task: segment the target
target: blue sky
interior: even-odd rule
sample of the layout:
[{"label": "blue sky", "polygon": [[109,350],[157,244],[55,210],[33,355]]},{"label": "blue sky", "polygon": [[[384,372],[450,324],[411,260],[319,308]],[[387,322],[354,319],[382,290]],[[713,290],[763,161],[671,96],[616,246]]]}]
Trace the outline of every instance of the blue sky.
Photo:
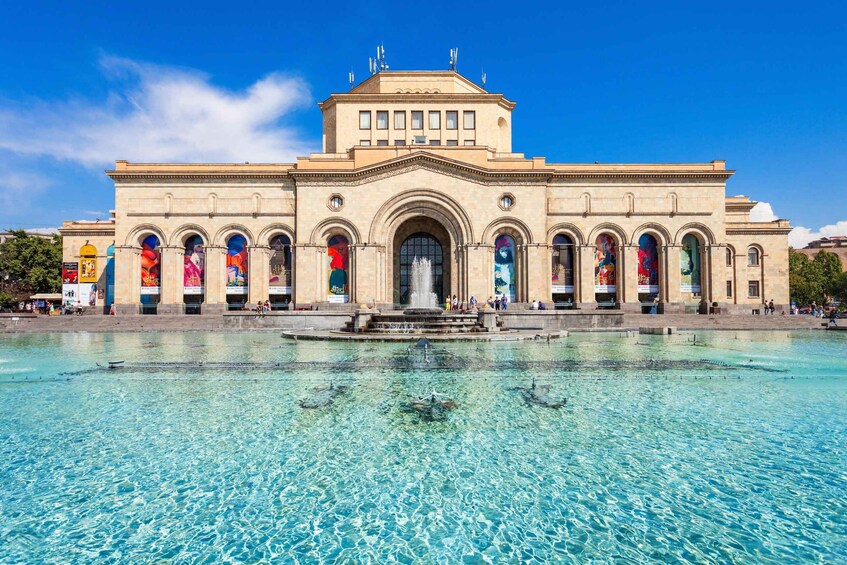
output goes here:
[{"label": "blue sky", "polygon": [[[388,64],[395,70],[447,68],[449,48],[459,47],[459,71],[475,82],[486,71],[489,89],[517,102],[513,118],[513,148],[530,156],[545,156],[549,162],[701,162],[723,158],[737,173],[729,182],[727,194],[745,194],[770,205],[772,212],[799,227],[793,240],[847,233],[847,4],[831,3],[637,3],[474,3],[475,9],[452,3],[207,3],[147,3],[130,8],[108,3],[8,3],[0,27],[0,227],[55,227],[64,219],[104,218],[114,204],[112,184],[102,171],[119,159],[142,161],[288,161],[320,148],[321,117],[315,102],[347,88],[347,72],[354,70],[358,82],[368,77],[367,58],[384,42]],[[767,205],[756,210],[763,220],[770,216]]]}]

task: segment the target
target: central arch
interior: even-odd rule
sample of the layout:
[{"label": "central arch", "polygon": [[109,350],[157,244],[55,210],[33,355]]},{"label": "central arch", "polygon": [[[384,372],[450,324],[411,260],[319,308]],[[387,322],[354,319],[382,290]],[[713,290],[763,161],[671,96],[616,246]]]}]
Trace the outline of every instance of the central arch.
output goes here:
[{"label": "central arch", "polygon": [[441,304],[450,293],[451,285],[451,263],[448,251],[451,247],[450,236],[446,228],[435,219],[423,216],[416,216],[405,221],[397,227],[392,240],[393,258],[392,294],[394,303],[409,304],[411,264],[416,257],[426,257],[432,262],[433,278],[433,290]]}]

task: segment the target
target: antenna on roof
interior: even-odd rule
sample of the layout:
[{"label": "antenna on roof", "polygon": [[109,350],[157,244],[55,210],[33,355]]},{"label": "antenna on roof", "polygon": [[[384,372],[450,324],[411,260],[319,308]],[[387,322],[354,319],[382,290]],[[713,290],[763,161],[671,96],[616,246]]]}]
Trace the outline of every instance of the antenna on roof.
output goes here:
[{"label": "antenna on roof", "polygon": [[458,52],[458,48],[450,49],[450,71],[456,72],[457,68]]},{"label": "antenna on roof", "polygon": [[482,73],[481,80],[483,89],[485,88],[487,79],[487,76],[483,68]]},{"label": "antenna on roof", "polygon": [[349,83],[351,87],[353,86],[355,81],[354,72],[351,70],[349,73],[348,77],[349,79]]},{"label": "antenna on roof", "polygon": [[385,51],[384,46],[385,45],[381,44],[376,47],[376,58],[369,58],[369,69],[371,74],[375,74],[381,71],[388,70],[389,68],[385,61]]}]

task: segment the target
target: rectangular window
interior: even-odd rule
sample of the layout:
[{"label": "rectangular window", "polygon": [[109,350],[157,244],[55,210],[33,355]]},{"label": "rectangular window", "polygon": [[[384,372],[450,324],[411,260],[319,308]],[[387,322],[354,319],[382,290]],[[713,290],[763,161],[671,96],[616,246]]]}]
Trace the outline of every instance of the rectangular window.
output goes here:
[{"label": "rectangular window", "polygon": [[757,298],[760,296],[759,291],[759,281],[755,280],[756,281],[748,281],[748,297],[753,298]]},{"label": "rectangular window", "polygon": [[388,129],[388,111],[377,111],[377,129]]},{"label": "rectangular window", "polygon": [[406,141],[403,139],[397,139],[399,140],[395,140],[394,145],[397,146],[404,146],[406,145]]},{"label": "rectangular window", "polygon": [[440,129],[441,125],[440,121],[441,115],[440,111],[429,111],[429,129],[436,130]]},{"label": "rectangular window", "polygon": [[726,281],[726,294],[728,298],[732,298],[732,281]]},{"label": "rectangular window", "polygon": [[360,111],[360,126],[359,124],[360,129],[371,129],[371,111]]},{"label": "rectangular window", "polygon": [[394,111],[394,130],[406,130],[406,111]]},{"label": "rectangular window", "polygon": [[439,146],[441,145],[441,141],[439,140],[430,140],[430,145],[433,146]]},{"label": "rectangular window", "polygon": [[468,139],[464,141],[464,145],[467,146],[474,146],[475,144],[475,140],[471,139]]},{"label": "rectangular window", "polygon": [[458,144],[458,140],[447,140],[446,145],[449,146],[457,146]]},{"label": "rectangular window", "polygon": [[475,129],[475,111],[463,111],[463,117],[464,121],[463,126],[465,130],[470,130]]},{"label": "rectangular window", "polygon": [[454,130],[458,129],[458,111],[446,111],[446,129],[450,130]]},{"label": "rectangular window", "polygon": [[388,141],[387,139],[383,139],[381,140],[377,140],[377,146],[388,146]]},{"label": "rectangular window", "polygon": [[360,146],[364,146],[366,147],[371,145],[371,141],[369,140],[360,140]]},{"label": "rectangular window", "polygon": [[423,111],[411,111],[411,129],[419,130],[423,129]]}]

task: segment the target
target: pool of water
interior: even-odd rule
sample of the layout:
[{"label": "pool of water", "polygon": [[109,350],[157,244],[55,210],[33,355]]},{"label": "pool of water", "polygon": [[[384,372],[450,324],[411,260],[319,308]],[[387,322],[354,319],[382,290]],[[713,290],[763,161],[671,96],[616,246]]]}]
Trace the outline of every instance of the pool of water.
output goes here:
[{"label": "pool of water", "polygon": [[[806,332],[697,332],[666,337],[617,334],[577,334],[559,341],[438,344],[435,352],[408,351],[407,344],[294,342],[267,333],[175,333],[10,335],[0,336],[0,562],[150,562],[306,562],[342,560],[380,562],[626,561],[774,563],[847,561],[847,335]],[[405,408],[410,396],[435,390],[450,395],[458,405],[443,421],[429,421]],[[529,405],[512,387],[529,384],[531,377],[568,403],[558,410]],[[306,410],[297,403],[329,383],[350,388],[326,408]],[[113,371],[95,366],[119,358],[131,367]],[[130,365],[171,362],[174,366]]]}]

